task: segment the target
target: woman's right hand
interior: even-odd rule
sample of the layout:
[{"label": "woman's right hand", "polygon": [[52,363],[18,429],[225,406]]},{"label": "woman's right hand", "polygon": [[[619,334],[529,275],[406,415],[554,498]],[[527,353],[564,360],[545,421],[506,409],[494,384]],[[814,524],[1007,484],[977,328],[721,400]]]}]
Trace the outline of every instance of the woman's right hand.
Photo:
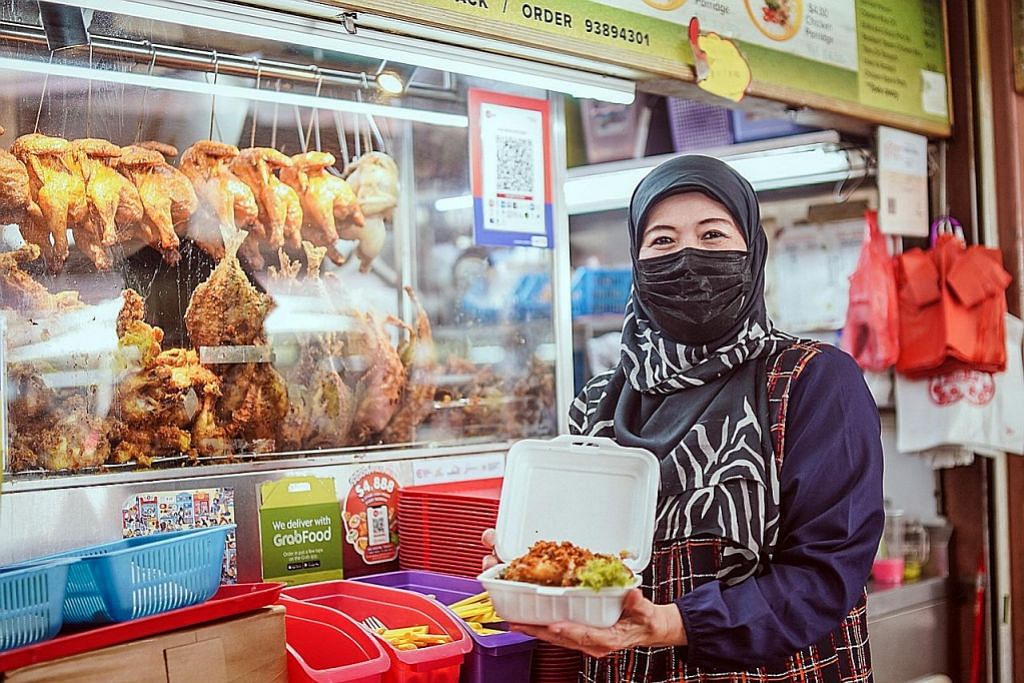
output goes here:
[{"label": "woman's right hand", "polygon": [[490,552],[482,559],[482,569],[485,571],[498,564],[500,560],[494,555],[495,537],[495,529],[487,529],[482,535],[481,542]]}]

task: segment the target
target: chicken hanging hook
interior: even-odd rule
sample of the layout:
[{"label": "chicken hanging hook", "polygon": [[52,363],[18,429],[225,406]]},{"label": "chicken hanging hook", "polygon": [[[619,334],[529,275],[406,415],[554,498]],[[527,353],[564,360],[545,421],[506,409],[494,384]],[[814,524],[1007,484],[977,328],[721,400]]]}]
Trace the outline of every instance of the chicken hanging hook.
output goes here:
[{"label": "chicken hanging hook", "polygon": [[[273,114],[271,138],[271,147],[275,149],[277,148],[277,136],[279,117],[279,102],[275,100]],[[275,83],[275,92],[280,92],[281,84],[280,78]]]},{"label": "chicken hanging hook", "polygon": [[[89,79],[87,85],[87,101],[86,124],[86,138],[92,138],[91,129],[92,95],[93,86],[92,79]],[[91,72],[93,68],[94,52],[94,47],[91,39],[89,42],[89,50],[88,63],[89,69]]]},{"label": "chicken hanging hook", "polygon": [[337,111],[332,111],[336,132],[339,142],[339,149],[342,155],[343,167],[348,167],[350,160],[347,137],[347,133],[344,129],[343,121],[341,113]]},{"label": "chicken hanging hook", "polygon": [[[34,133],[38,133],[41,114],[48,88],[49,70],[44,75],[43,85],[33,131]],[[52,64],[55,52],[51,49],[48,62]]]},{"label": "chicken hanging hook", "polygon": [[[216,91],[215,88],[211,97],[211,107],[210,128],[209,139],[214,139],[216,108]],[[219,55],[217,51],[213,49],[212,53],[213,67],[213,79],[212,83],[215,87],[217,84],[219,73]]]},{"label": "chicken hanging hook", "polygon": [[262,72],[262,63],[259,57],[254,58],[256,69],[256,79],[255,88],[257,92],[257,97],[254,102],[253,107],[253,111],[252,124],[250,138],[250,148],[255,147],[255,143],[256,131],[258,123],[259,106],[260,102],[258,95],[261,88]]},{"label": "chicken hanging hook", "polygon": [[[310,122],[305,134],[306,146],[311,138],[315,139],[315,151],[321,151],[319,111],[319,107],[314,107],[311,114]],[[319,99],[321,93],[323,82],[323,75],[322,71],[318,65],[310,65],[310,69],[316,73],[317,77],[317,83],[315,91],[315,98]],[[303,152],[307,151],[304,147]]]},{"label": "chicken hanging hook", "polygon": [[[140,115],[135,138],[136,145],[141,140],[143,128],[147,115],[147,104],[148,96],[150,89],[147,85],[143,92],[142,100],[140,108]],[[151,56],[147,71],[147,76],[152,76],[157,59],[157,51],[155,45],[148,43],[151,51]]]}]

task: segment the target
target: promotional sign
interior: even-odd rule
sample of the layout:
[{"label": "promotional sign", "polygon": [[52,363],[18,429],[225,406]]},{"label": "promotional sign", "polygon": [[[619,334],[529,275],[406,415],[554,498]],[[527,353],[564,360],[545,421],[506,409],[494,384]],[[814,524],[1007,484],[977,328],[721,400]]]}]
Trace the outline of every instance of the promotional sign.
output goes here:
[{"label": "promotional sign", "polygon": [[848,114],[872,121],[938,135],[950,134],[944,0],[897,2],[886,0],[547,0],[541,3],[524,0],[413,0],[401,4],[385,0],[331,0],[333,4],[460,32],[474,33],[505,43],[516,43],[628,67],[671,79],[693,81],[695,61],[686,32],[691,19],[697,18],[704,33],[719,36],[724,47],[734,43],[742,60],[728,54],[730,65],[749,64],[752,80],[749,92],[761,97]]},{"label": "promotional sign", "polygon": [[386,470],[372,468],[358,470],[350,479],[350,490],[346,498],[342,515],[346,542],[355,550],[363,564],[374,565],[395,561],[398,556],[398,495],[400,487],[394,476]]},{"label": "promotional sign", "polygon": [[927,139],[923,136],[882,126],[878,131],[878,164],[877,181],[879,193],[879,227],[884,234],[926,237],[929,233]]},{"label": "promotional sign", "polygon": [[[129,497],[122,506],[122,534],[125,539],[159,533],[211,527],[235,523],[234,488],[212,488],[204,489],[165,491],[139,494]],[[225,551],[222,569],[222,583],[233,584],[237,582],[237,553],[236,534],[232,530],[225,539]]]},{"label": "promotional sign", "polygon": [[473,89],[469,95],[471,184],[474,208],[474,238],[477,245],[553,248],[553,222],[549,107],[547,101],[513,96]]},{"label": "promotional sign", "polygon": [[292,585],[342,578],[342,547],[339,506],[333,479],[313,477],[291,477],[261,485],[260,523],[263,577],[265,581],[282,581]]}]

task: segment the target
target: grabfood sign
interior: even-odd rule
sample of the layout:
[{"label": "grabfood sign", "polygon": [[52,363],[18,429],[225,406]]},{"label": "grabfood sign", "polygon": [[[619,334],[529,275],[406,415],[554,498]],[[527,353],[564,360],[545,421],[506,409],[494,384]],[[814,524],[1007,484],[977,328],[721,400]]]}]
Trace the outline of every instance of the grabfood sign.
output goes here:
[{"label": "grabfood sign", "polygon": [[263,580],[276,580],[294,584],[342,578],[342,555],[340,521],[340,506],[336,496],[334,479],[329,478],[307,477],[295,477],[262,484],[261,489],[260,519]]}]

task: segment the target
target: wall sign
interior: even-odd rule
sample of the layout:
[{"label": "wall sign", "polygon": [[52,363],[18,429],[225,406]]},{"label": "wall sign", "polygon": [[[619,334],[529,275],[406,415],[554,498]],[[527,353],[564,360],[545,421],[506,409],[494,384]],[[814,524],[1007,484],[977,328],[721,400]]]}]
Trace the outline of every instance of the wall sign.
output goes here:
[{"label": "wall sign", "polygon": [[547,101],[506,95],[473,89],[469,94],[471,184],[474,208],[474,238],[477,245],[553,248],[553,220],[549,107]]},{"label": "wall sign", "polygon": [[501,43],[526,45],[628,67],[673,80],[695,81],[694,58],[687,39],[687,25],[696,16],[703,30],[735,43],[752,72],[751,95],[852,115],[871,121],[940,136],[950,135],[947,83],[946,21],[944,0],[897,2],[890,0],[543,0],[412,0],[400,4],[387,0],[327,0],[335,5],[436,27],[491,37]]},{"label": "wall sign", "polygon": [[927,139],[923,136],[882,126],[878,131],[878,162],[877,183],[879,191],[879,227],[884,234],[924,237],[929,233]]}]

